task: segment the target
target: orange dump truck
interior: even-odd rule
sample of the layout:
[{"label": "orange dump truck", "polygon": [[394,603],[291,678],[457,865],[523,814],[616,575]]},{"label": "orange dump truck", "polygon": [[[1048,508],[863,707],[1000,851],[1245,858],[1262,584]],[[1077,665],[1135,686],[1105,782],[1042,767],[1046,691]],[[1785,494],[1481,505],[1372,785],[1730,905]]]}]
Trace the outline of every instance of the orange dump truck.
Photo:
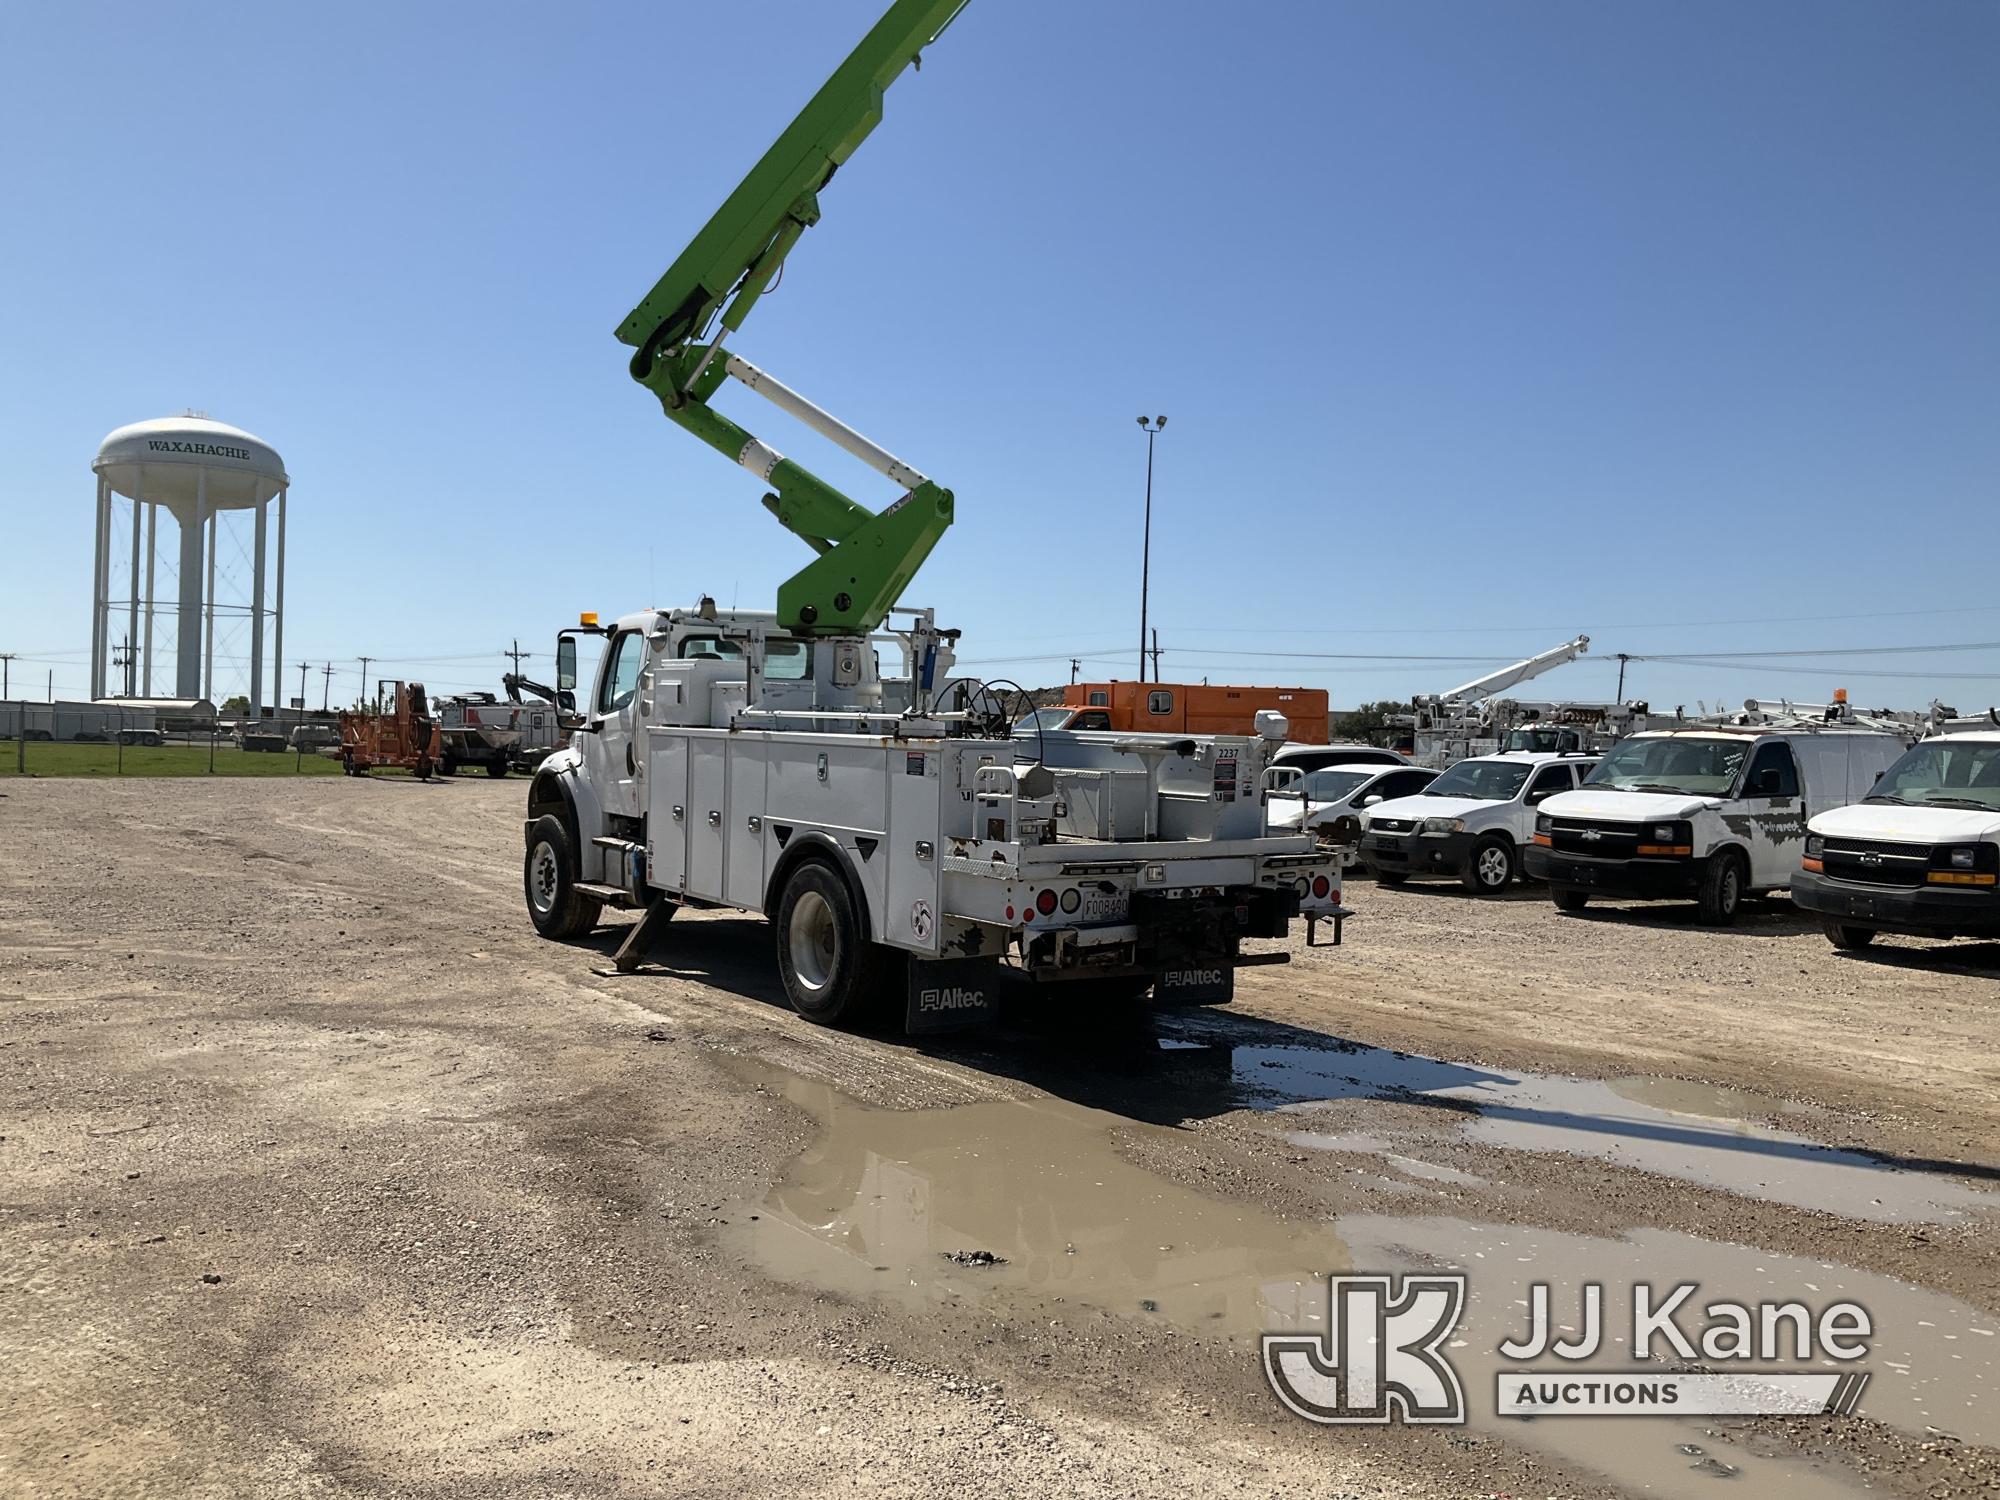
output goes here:
[{"label": "orange dump truck", "polygon": [[1062,708],[1073,712],[1060,727],[1048,722],[1044,727],[1214,735],[1255,735],[1255,713],[1274,709],[1289,720],[1291,742],[1306,744],[1328,743],[1328,693],[1323,689],[1174,684],[1151,682],[1072,683],[1065,691]]}]

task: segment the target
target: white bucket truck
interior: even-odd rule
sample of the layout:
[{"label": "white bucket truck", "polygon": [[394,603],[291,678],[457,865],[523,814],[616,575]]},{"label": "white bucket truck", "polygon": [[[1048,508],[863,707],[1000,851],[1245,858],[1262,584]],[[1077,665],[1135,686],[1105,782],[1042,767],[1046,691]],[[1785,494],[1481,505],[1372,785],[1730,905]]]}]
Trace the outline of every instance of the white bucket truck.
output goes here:
[{"label": "white bucket truck", "polygon": [[[803,638],[780,630],[775,615],[718,610],[707,600],[694,610],[645,611],[558,638],[558,688],[575,686],[577,633],[603,634],[603,658],[571,744],[547,758],[531,780],[523,871],[528,913],[544,936],[567,939],[591,930],[605,905],[646,912],[619,959],[629,967],[679,906],[736,908],[770,917],[785,993],[801,1015],[826,1024],[848,1023],[892,996],[915,1031],[967,1024],[990,1012],[1003,965],[1033,980],[1066,984],[1080,1002],[1137,999],[1151,987],[1160,1003],[1221,1003],[1231,998],[1236,967],[1288,961],[1285,952],[1245,953],[1244,940],[1285,938],[1294,918],[1331,922],[1335,942],[1343,919],[1338,861],[1306,831],[1268,828],[1265,772],[1288,727],[1280,714],[1263,715],[1261,736],[1200,738],[1056,732],[1038,738],[1012,735],[996,694],[949,674],[952,642],[925,611],[888,639]],[[886,644],[904,657],[902,674],[878,677],[877,655]]]},{"label": "white bucket truck", "polygon": [[1745,896],[1787,889],[1799,865],[1810,817],[1860,800],[1910,743],[1908,726],[1858,719],[1840,699],[1816,719],[1748,704],[1743,713],[1678,729],[1636,733],[1606,751],[1584,786],[1543,803],[1526,857],[1527,874],[1546,883],[1558,908],[1579,911],[1593,899],[1694,899],[1705,923],[1732,923]]},{"label": "white bucket truck", "polygon": [[1828,939],[1839,949],[1861,949],[1883,931],[1924,937],[2000,939],[2000,711],[1990,709],[1983,716],[1939,721],[1936,730],[1896,761],[1866,795],[1853,805],[1820,813],[1810,819],[1800,868],[1791,879],[1795,904],[1821,917]]}]

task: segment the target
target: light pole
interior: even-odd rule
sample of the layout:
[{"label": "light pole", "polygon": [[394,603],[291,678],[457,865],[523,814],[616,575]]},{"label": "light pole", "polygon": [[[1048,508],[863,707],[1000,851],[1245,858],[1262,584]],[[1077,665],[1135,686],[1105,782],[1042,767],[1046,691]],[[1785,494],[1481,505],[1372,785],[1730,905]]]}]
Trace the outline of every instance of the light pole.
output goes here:
[{"label": "light pole", "polygon": [[1139,681],[1147,680],[1148,619],[1150,552],[1150,523],[1155,439],[1167,421],[1166,415],[1160,415],[1150,421],[1143,415],[1136,419],[1148,436],[1148,449],[1142,555],[1141,631],[1139,661]]}]

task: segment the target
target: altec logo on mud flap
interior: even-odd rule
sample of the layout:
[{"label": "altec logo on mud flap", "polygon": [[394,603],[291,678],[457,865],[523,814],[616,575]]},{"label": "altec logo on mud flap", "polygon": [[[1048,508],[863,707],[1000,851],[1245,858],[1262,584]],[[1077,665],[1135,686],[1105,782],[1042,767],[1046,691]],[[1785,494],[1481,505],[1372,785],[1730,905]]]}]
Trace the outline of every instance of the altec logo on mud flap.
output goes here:
[{"label": "altec logo on mud flap", "polygon": [[[1703,1369],[1578,1369],[1604,1348],[1604,1288],[1595,1282],[1582,1285],[1576,1337],[1554,1338],[1548,1283],[1531,1284],[1527,1332],[1497,1344],[1496,1388],[1496,1414],[1521,1416],[1675,1414],[1687,1415],[1846,1414],[1854,1412],[1870,1377],[1862,1370],[1828,1372],[1771,1368],[1772,1364],[1848,1363],[1865,1357],[1873,1323],[1865,1307],[1838,1301],[1817,1312],[1797,1301],[1746,1304],[1712,1300],[1699,1308],[1706,1321],[1693,1330],[1680,1323],[1699,1287],[1682,1282],[1660,1297],[1644,1282],[1631,1287],[1631,1323],[1625,1345],[1634,1360],[1701,1361]],[[1329,1308],[1325,1335],[1265,1335],[1261,1345],[1266,1376],[1282,1405],[1314,1423],[1463,1423],[1467,1416],[1464,1391],[1445,1349],[1467,1306],[1465,1275],[1366,1275],[1329,1276]],[[1569,1364],[1535,1369],[1519,1365],[1551,1356]],[[1707,1366],[1734,1362],[1739,1370],[1718,1373]]]},{"label": "altec logo on mud flap", "polygon": [[984,990],[962,987],[922,989],[918,995],[918,1010],[925,1012],[948,1012],[979,1009],[985,1006]]}]

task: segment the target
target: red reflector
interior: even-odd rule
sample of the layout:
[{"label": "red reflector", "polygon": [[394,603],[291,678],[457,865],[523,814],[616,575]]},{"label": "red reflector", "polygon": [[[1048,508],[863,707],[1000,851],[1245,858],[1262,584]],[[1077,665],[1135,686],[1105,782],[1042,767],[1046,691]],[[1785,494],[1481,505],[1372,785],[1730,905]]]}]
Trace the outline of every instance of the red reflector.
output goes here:
[{"label": "red reflector", "polygon": [[1329,894],[1331,887],[1329,879],[1324,875],[1319,875],[1314,878],[1312,885],[1312,890],[1315,897],[1324,898]]},{"label": "red reflector", "polygon": [[1044,889],[1036,896],[1036,905],[1039,911],[1044,915],[1052,914],[1057,909],[1058,897],[1055,891],[1051,889]]},{"label": "red reflector", "polygon": [[1008,921],[1012,921],[1015,916],[1015,909],[1012,905],[1008,905],[1005,910],[1005,915]]}]

